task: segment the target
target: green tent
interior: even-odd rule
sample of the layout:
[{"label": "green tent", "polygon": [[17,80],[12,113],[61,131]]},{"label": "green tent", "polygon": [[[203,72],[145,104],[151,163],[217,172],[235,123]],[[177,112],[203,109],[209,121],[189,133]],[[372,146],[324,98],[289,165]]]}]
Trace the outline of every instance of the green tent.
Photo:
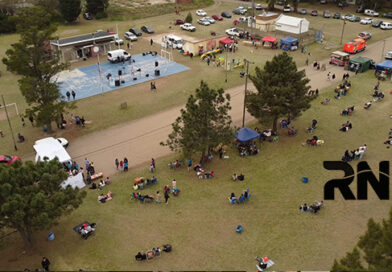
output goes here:
[{"label": "green tent", "polygon": [[350,60],[349,63],[350,71],[351,71],[355,72],[358,68],[359,69],[358,72],[361,73],[365,72],[368,70],[369,70],[371,63],[372,60],[368,58],[361,57],[357,57],[355,58]]}]

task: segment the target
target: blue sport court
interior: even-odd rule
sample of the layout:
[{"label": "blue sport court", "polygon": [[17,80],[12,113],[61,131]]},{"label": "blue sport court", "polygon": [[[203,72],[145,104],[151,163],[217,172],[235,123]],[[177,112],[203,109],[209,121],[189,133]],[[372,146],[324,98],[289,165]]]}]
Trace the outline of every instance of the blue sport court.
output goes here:
[{"label": "blue sport court", "polygon": [[[109,62],[100,62],[101,73],[99,73],[99,66],[97,64],[75,69],[71,71],[63,71],[58,75],[57,80],[61,93],[66,98],[67,91],[76,93],[75,100],[81,99],[99,94],[145,82],[158,79],[167,76],[189,70],[189,68],[161,56],[148,54],[145,55],[142,54],[134,56],[128,61],[113,64]],[[111,76],[107,77],[109,73]]]}]

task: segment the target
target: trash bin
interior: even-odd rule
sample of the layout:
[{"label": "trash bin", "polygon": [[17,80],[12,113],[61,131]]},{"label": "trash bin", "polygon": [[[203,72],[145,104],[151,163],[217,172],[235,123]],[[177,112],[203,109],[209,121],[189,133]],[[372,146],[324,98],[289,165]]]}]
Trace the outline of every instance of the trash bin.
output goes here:
[{"label": "trash bin", "polygon": [[47,239],[49,240],[47,241],[51,241],[55,239],[55,236],[53,232],[50,232],[48,235]]},{"label": "trash bin", "polygon": [[302,182],[304,183],[308,183],[308,178],[306,177],[302,177]]}]

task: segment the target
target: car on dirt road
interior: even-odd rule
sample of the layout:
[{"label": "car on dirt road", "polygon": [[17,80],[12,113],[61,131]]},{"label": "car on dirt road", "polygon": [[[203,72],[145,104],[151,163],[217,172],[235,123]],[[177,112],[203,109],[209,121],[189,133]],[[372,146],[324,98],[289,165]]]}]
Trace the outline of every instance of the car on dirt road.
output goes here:
[{"label": "car on dirt road", "polygon": [[333,19],[340,19],[341,18],[341,14],[340,13],[336,13],[333,15]]},{"label": "car on dirt road", "polygon": [[379,15],[379,13],[375,11],[370,9],[366,9],[364,12],[364,14],[370,16],[374,17],[378,17]]},{"label": "car on dirt road", "polygon": [[372,24],[372,19],[368,17],[364,18],[360,20],[360,24],[365,24],[363,25]]},{"label": "car on dirt road", "polygon": [[284,13],[288,13],[292,10],[291,9],[290,5],[285,5],[287,6],[284,6],[283,11]]},{"label": "car on dirt road", "polygon": [[353,15],[353,16],[348,19],[348,21],[353,22],[360,22],[361,18],[358,16]]},{"label": "car on dirt road", "polygon": [[207,16],[207,13],[203,10],[199,9],[201,10],[197,10],[196,13],[196,15],[201,16]]},{"label": "car on dirt road", "polygon": [[181,24],[180,28],[187,31],[194,32],[196,29],[197,28],[189,23],[186,23],[182,25]]},{"label": "car on dirt road", "polygon": [[146,33],[151,34],[155,33],[154,32],[154,30],[150,27],[146,25],[145,25],[141,27],[141,30]]},{"label": "car on dirt road", "polygon": [[331,14],[329,10],[324,10],[323,13],[323,17],[326,18],[330,18],[331,16]]},{"label": "car on dirt road", "polygon": [[208,20],[206,21],[210,22],[210,24],[216,23],[214,22],[216,21],[212,18],[207,16],[208,17],[204,17],[201,19]]},{"label": "car on dirt road", "polygon": [[372,36],[372,34],[368,32],[362,32],[360,33],[359,33],[357,37],[362,39],[365,40],[369,40]]},{"label": "car on dirt road", "polygon": [[197,20],[197,23],[204,26],[209,26],[211,23],[207,20],[203,19],[205,18],[200,18],[202,19]]},{"label": "car on dirt road", "polygon": [[388,22],[383,21],[385,22],[381,23],[380,28],[384,30],[388,30],[392,29],[392,23]]},{"label": "car on dirt road", "polygon": [[311,16],[318,16],[318,11],[316,10],[312,10],[311,12]]},{"label": "car on dirt road", "polygon": [[307,9],[306,8],[302,8],[299,13],[302,15],[306,15],[307,13]]},{"label": "car on dirt road", "polygon": [[17,161],[21,161],[21,158],[18,156],[1,155],[0,156],[0,165],[10,165],[16,162]]},{"label": "car on dirt road", "polygon": [[255,9],[258,10],[262,10],[263,8],[261,4],[256,4]]},{"label": "car on dirt road", "polygon": [[185,23],[184,20],[180,19],[176,19],[174,22],[174,25],[181,25]]},{"label": "car on dirt road", "polygon": [[224,32],[228,35],[231,36],[235,36],[239,37],[242,32],[243,31],[238,30],[240,29],[235,28],[232,28],[228,29]]},{"label": "car on dirt road", "polygon": [[222,21],[223,19],[223,17],[219,15],[213,15],[211,16],[214,20],[218,21]]},{"label": "car on dirt road", "polygon": [[118,37],[116,37],[115,40],[115,45],[120,46],[118,45],[123,45],[124,43],[123,39],[122,39]]},{"label": "car on dirt road", "polygon": [[142,36],[142,33],[139,29],[135,28],[130,28],[129,31],[130,32],[137,36]]},{"label": "car on dirt road", "polygon": [[380,20],[377,20],[372,23],[372,27],[376,27],[374,28],[380,27],[380,25],[384,22]]},{"label": "car on dirt road", "polygon": [[228,12],[222,12],[221,15],[222,17],[226,18],[230,18],[233,16]]},{"label": "car on dirt road", "polygon": [[137,41],[138,39],[136,35],[130,32],[125,32],[124,34],[124,38],[127,40],[133,41]]},{"label": "car on dirt road", "polygon": [[392,12],[387,12],[389,13],[384,13],[382,16],[382,17],[387,18],[392,18]]},{"label": "car on dirt road", "polygon": [[232,10],[233,14],[240,15],[245,15],[247,11],[246,9],[241,9],[237,8]]}]

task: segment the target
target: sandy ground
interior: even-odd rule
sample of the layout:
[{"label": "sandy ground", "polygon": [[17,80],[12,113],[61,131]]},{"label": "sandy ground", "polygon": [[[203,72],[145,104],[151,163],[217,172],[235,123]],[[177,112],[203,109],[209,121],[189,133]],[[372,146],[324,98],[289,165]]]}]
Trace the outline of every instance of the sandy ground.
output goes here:
[{"label": "sandy ground", "polygon": [[[158,158],[172,153],[167,147],[163,147],[158,144],[165,140],[171,131],[171,125],[180,113],[180,109],[184,106],[169,109],[169,110],[126,123],[115,126],[102,131],[83,136],[71,142],[68,150],[72,158],[79,162],[82,166],[85,157],[94,162],[96,170],[103,172],[105,176],[111,176],[117,172],[114,163],[116,157],[120,160],[127,156],[131,168],[144,163],[147,169],[151,158]],[[311,81],[310,82],[312,89],[322,89],[341,80],[342,76],[346,71],[342,68],[327,64],[327,71],[323,72],[315,71],[310,63],[308,67],[302,67]],[[233,119],[234,125],[241,126],[244,96],[244,86],[227,89],[232,98],[231,103],[232,109],[230,113]],[[381,41],[367,47],[366,51],[357,55],[373,58],[376,62],[380,61],[383,42]],[[335,73],[336,77],[335,81],[328,81],[326,76],[327,72]],[[385,49],[392,48],[392,37],[386,41]],[[246,113],[246,122],[253,120],[250,115]],[[248,88],[254,91],[254,87],[251,83]],[[322,63],[328,63],[329,60],[323,60]]]}]

